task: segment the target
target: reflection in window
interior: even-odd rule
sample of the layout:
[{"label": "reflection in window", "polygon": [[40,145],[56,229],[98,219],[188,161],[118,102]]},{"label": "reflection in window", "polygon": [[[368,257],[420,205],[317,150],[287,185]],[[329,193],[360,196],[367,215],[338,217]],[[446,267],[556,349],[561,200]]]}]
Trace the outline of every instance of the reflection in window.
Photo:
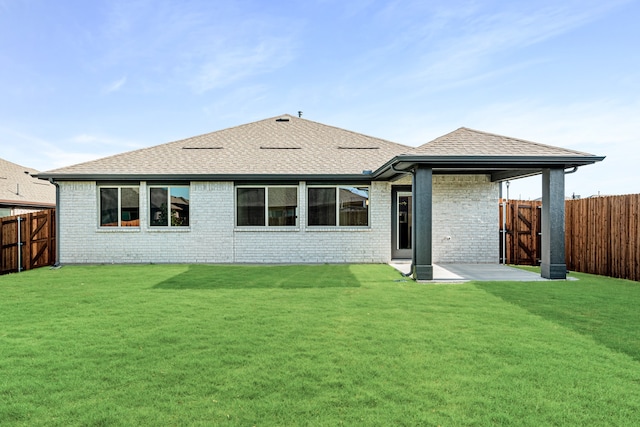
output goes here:
[{"label": "reflection in window", "polygon": [[266,187],[238,187],[236,195],[236,223],[238,227],[247,226],[295,226],[297,223],[297,206],[298,200],[297,191],[297,187],[270,186]]},{"label": "reflection in window", "polygon": [[268,187],[268,208],[269,226],[296,226],[297,192],[297,188],[291,187]]},{"label": "reflection in window", "polygon": [[369,186],[363,186],[355,187],[347,186],[340,186],[336,187],[309,187],[308,192],[308,226],[368,226],[369,212]]},{"label": "reflection in window", "polygon": [[265,225],[265,188],[237,188],[237,226],[261,226]]},{"label": "reflection in window", "polygon": [[368,226],[369,191],[368,187],[340,187],[339,199],[340,207],[339,213],[340,217],[340,226]]},{"label": "reflection in window", "polygon": [[308,225],[313,226],[336,226],[336,188],[322,188],[310,187],[308,190]]},{"label": "reflection in window", "polygon": [[119,188],[100,188],[100,226],[118,226],[118,204]]},{"label": "reflection in window", "polygon": [[150,225],[160,227],[184,227],[189,226],[189,221],[190,215],[189,208],[190,206],[189,187],[183,186],[154,186],[149,188]]},{"label": "reflection in window", "polygon": [[139,216],[139,187],[99,187],[100,219],[100,227],[127,227],[140,225]]}]

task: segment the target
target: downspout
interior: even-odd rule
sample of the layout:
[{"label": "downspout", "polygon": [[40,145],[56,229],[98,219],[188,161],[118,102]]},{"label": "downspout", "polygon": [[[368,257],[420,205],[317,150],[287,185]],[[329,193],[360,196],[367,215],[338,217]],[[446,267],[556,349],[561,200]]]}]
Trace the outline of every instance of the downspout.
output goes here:
[{"label": "downspout", "polygon": [[576,166],[574,166],[572,170],[568,171],[565,170],[564,173],[566,175],[574,173],[578,170],[578,167]]},{"label": "downspout", "polygon": [[[503,203],[502,234],[502,264],[506,266],[506,245],[507,229],[506,227],[507,209],[509,201],[509,189],[510,181],[506,180],[506,198],[507,199],[503,198]],[[502,186],[501,189],[502,191]]]},{"label": "downspout", "polygon": [[[402,174],[410,173],[412,176],[412,187],[414,181],[415,173],[415,169],[405,170],[400,170],[396,169],[394,165],[390,164],[390,169],[397,173]],[[412,255],[409,273],[400,273],[404,277],[408,277],[412,275],[414,267],[414,263],[413,248],[412,250]],[[415,240],[412,234],[412,245],[415,244]],[[412,204],[412,210],[415,209],[415,204]],[[412,217],[415,218],[415,214],[416,213],[412,212]],[[411,233],[413,234],[413,228]]]},{"label": "downspout", "polygon": [[50,178],[49,180],[51,184],[53,184],[56,188],[56,202],[55,217],[56,225],[55,223],[56,231],[55,229],[56,238],[55,242],[56,252],[56,258],[52,268],[60,268],[60,220],[59,222],[60,215],[60,192],[59,185],[54,179]]}]

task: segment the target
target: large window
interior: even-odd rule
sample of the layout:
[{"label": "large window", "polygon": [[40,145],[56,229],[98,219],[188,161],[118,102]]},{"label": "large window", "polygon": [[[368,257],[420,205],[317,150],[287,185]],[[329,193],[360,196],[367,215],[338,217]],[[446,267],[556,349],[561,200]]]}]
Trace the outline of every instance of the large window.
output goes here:
[{"label": "large window", "polygon": [[155,227],[184,227],[189,226],[189,205],[190,199],[188,186],[149,186],[149,198],[150,226]]},{"label": "large window", "polygon": [[368,226],[369,222],[369,186],[316,186],[308,188],[308,226]]},{"label": "large window", "polygon": [[107,186],[99,188],[100,219],[100,227],[136,227],[140,225],[139,190],[138,186]]},{"label": "large window", "polygon": [[237,187],[236,200],[237,215],[236,220],[237,226],[295,226],[297,223],[297,208],[298,204],[297,187],[281,186],[268,186],[264,187]]}]

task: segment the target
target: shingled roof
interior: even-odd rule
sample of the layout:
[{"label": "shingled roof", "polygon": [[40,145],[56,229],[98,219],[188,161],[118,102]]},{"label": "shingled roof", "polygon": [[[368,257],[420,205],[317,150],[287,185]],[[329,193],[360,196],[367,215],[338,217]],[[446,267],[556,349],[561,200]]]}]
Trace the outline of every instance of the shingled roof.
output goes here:
[{"label": "shingled roof", "polygon": [[410,154],[439,156],[440,155],[453,156],[451,155],[498,156],[590,156],[592,155],[582,152],[538,143],[516,138],[508,137],[462,127],[454,131],[437,138],[414,149]]},{"label": "shingled roof", "polygon": [[[397,175],[396,165],[407,171],[412,164],[433,162],[434,167],[446,157],[446,171],[465,170],[470,173],[497,169],[490,166],[497,161],[502,165],[496,170],[514,169],[526,164],[530,173],[541,165],[547,165],[550,157],[555,167],[562,166],[564,159],[569,159],[567,167],[592,163],[603,159],[586,153],[483,132],[463,127],[418,147],[411,147],[285,114],[267,119],[181,140],[112,156],[97,160],[41,173],[41,178],[102,180],[107,179],[222,179],[294,178],[311,179],[315,178],[358,179],[366,171],[374,171],[370,178],[385,179]],[[458,161],[461,169],[450,167]],[[501,162],[508,157],[508,163]]]},{"label": "shingled roof", "polygon": [[539,174],[545,168],[571,168],[592,164],[605,158],[587,153],[475,130],[463,127],[413,149],[410,153],[400,155],[393,158],[372,173],[376,179],[394,179],[422,164],[432,169],[435,174],[471,174],[475,173],[490,174],[493,181],[498,181]]},{"label": "shingled roof", "polygon": [[42,175],[48,177],[126,175],[130,176],[179,175],[197,176],[258,175],[362,175],[362,171],[375,169],[393,156],[412,151],[411,147],[289,115],[283,115],[206,134],[46,172]]},{"label": "shingled roof", "polygon": [[39,207],[51,207],[55,206],[56,193],[55,186],[45,181],[40,180],[31,176],[39,172],[34,169],[29,168],[1,159],[0,160],[0,204],[12,206]]}]

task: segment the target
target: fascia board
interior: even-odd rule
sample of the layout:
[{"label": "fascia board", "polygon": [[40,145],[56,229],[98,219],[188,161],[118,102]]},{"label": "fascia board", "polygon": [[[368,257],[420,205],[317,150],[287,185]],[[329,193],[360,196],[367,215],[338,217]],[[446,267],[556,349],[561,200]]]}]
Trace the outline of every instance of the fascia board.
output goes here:
[{"label": "fascia board", "polygon": [[165,181],[169,180],[174,181],[290,181],[294,180],[301,181],[356,181],[371,180],[372,176],[365,174],[311,174],[307,175],[289,174],[90,174],[44,174],[37,175],[39,179],[53,180],[57,182],[64,181]]},{"label": "fascia board", "polygon": [[[589,165],[603,160],[606,156],[420,156],[404,155],[395,157],[373,172],[373,176],[377,178],[383,175],[393,175],[400,171],[404,171],[418,164],[428,165],[434,168],[458,168],[462,169],[467,168],[477,169],[490,168],[515,168],[513,169],[555,167],[560,166],[569,167]],[[395,173],[389,173],[390,170]]]}]

